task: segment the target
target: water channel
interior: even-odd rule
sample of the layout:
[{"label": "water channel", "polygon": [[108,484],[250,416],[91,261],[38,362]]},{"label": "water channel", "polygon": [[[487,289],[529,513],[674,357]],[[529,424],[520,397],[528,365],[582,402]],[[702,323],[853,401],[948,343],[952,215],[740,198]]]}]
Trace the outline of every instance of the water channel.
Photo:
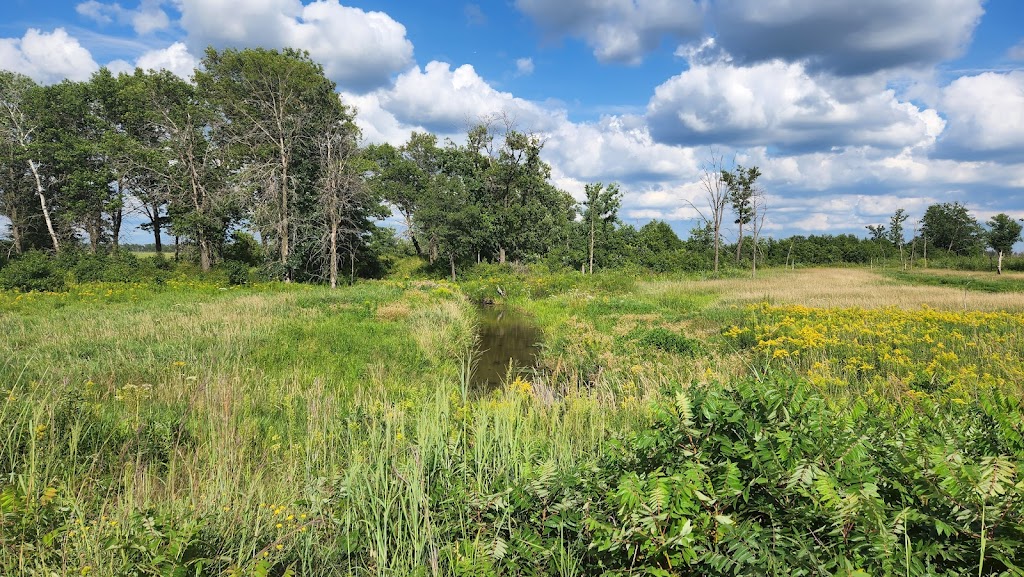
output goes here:
[{"label": "water channel", "polygon": [[543,334],[538,327],[533,324],[527,316],[516,310],[498,306],[483,306],[478,309],[478,344],[479,356],[471,385],[479,391],[487,391],[499,387],[504,383],[511,362],[513,369],[512,375],[521,374],[536,366]]}]

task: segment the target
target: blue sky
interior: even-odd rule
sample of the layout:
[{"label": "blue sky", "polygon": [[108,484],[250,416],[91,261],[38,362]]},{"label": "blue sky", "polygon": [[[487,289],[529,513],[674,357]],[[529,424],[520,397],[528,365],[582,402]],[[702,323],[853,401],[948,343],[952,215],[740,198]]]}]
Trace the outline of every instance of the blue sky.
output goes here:
[{"label": "blue sky", "polygon": [[666,218],[683,234],[695,224],[704,201],[698,177],[712,150],[732,161],[761,167],[768,206],[765,233],[775,236],[850,232],[863,236],[867,224],[883,223],[899,207],[911,213],[910,229],[930,203],[961,201],[982,221],[1001,211],[1024,219],[1024,3],[1017,0],[700,0],[523,0],[463,2],[244,0],[7,0],[0,8],[0,68],[17,70],[44,82],[87,78],[98,66],[166,68],[187,76],[207,46],[293,46],[309,50],[338,84],[343,100],[357,107],[365,140],[402,143],[412,130],[429,130],[457,140],[470,123],[501,112],[515,119],[519,128],[541,134],[556,183],[578,197],[588,181],[619,182],[626,193],[622,215],[631,224]]}]

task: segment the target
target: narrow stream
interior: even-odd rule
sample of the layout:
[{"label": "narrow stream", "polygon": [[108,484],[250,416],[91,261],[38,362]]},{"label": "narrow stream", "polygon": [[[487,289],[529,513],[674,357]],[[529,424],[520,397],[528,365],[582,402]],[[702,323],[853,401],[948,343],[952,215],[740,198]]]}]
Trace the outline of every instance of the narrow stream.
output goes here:
[{"label": "narrow stream", "polygon": [[517,311],[499,306],[485,306],[478,309],[479,328],[478,337],[479,356],[471,384],[479,391],[491,390],[502,385],[506,378],[510,363],[513,367],[513,374],[520,373],[536,366],[542,335],[540,329],[531,323],[528,317]]}]

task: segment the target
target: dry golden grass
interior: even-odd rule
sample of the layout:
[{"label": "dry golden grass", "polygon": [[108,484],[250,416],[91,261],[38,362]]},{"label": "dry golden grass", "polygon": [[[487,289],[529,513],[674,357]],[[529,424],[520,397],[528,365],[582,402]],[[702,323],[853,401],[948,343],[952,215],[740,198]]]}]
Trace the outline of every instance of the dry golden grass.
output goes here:
[{"label": "dry golden grass", "polygon": [[721,303],[727,305],[766,301],[777,303],[799,304],[810,307],[867,308],[899,307],[905,309],[917,309],[924,305],[941,310],[1024,310],[1024,295],[1017,293],[989,293],[963,290],[959,288],[902,284],[889,279],[871,270],[850,268],[846,269],[805,269],[794,271],[773,270],[758,274],[757,278],[736,278],[705,281],[686,281],[647,283],[641,288],[652,293],[711,290],[722,294]]}]

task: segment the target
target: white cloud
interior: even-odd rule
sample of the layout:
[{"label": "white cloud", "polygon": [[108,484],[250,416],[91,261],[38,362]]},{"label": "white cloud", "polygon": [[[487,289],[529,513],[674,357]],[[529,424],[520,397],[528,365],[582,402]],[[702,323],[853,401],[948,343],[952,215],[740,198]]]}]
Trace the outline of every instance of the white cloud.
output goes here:
[{"label": "white cloud", "polygon": [[930,145],[943,128],[943,121],[935,110],[920,110],[913,104],[899,101],[892,90],[887,90],[882,82],[875,83],[873,92],[857,85],[862,82],[817,78],[810,75],[801,64],[777,60],[748,66],[735,66],[725,60],[709,64],[697,64],[657,87],[648,107],[647,116],[656,139],[663,142],[688,145],[721,144],[750,146],[767,145],[799,150],[868,145],[895,148]]},{"label": "white cloud", "polygon": [[533,74],[535,67],[532,58],[520,58],[516,60],[516,76],[527,76]]},{"label": "white cloud", "polygon": [[988,72],[973,76],[967,76],[956,79],[942,91],[942,108],[948,119],[947,129],[942,138],[938,151],[943,155],[962,158],[977,157],[1013,157],[1019,161],[1024,147],[1024,71],[1015,71],[1007,73]]},{"label": "white cloud", "polygon": [[407,141],[412,131],[427,132],[420,124],[405,124],[399,120],[390,112],[381,107],[380,93],[376,92],[361,94],[342,92],[341,97],[343,103],[356,109],[356,124],[360,128],[364,142],[373,144],[388,143],[397,146]]},{"label": "white cloud", "polygon": [[404,123],[418,123],[435,132],[443,134],[460,133],[485,118],[497,115],[506,115],[522,129],[537,131],[549,130],[563,113],[549,111],[534,103],[496,90],[477,74],[473,66],[466,64],[452,70],[450,64],[433,60],[423,68],[415,67],[399,75],[393,87],[379,92],[380,105]]},{"label": "white cloud", "polygon": [[702,16],[699,3],[691,0],[562,0],[555,2],[548,0],[516,0],[516,7],[529,16],[542,28],[553,34],[582,37],[592,48],[598,60],[638,64],[644,54],[657,47],[664,37],[671,37],[682,41],[697,37],[702,29]]},{"label": "white cloud", "polygon": [[595,122],[574,123],[567,121],[560,122],[548,134],[545,154],[560,172],[587,181],[624,181],[634,183],[650,183],[662,181],[676,181],[695,177],[698,172],[698,160],[693,149],[671,146],[655,142],[642,119],[634,116],[606,116]]},{"label": "white cloud", "polygon": [[413,45],[406,37],[406,28],[383,12],[369,12],[341,5],[337,0],[318,0],[304,6],[299,0],[250,0],[244,3],[231,0],[180,0],[181,24],[188,34],[189,45],[195,50],[204,49],[207,45],[240,47],[259,46],[270,48],[292,47],[308,50],[315,60],[322,63],[328,76],[339,83],[342,89],[361,92],[387,84],[394,73],[406,68],[412,61]]},{"label": "white cloud", "polygon": [[166,48],[149,51],[145,53],[137,59],[136,66],[145,70],[152,70],[167,69],[183,79],[190,79],[198,63],[198,59],[190,53],[184,43],[177,42]]},{"label": "white cloud", "polygon": [[108,24],[115,22],[122,24],[130,24],[138,34],[143,35],[168,28],[170,24],[170,19],[162,7],[164,0],[141,0],[137,9],[125,9],[118,3],[107,4],[94,0],[88,0],[77,5],[76,10],[80,15],[90,18],[100,24]]},{"label": "white cloud", "polygon": [[56,83],[66,78],[73,80],[87,80],[99,67],[88,50],[81,46],[78,40],[70,35],[62,28],[58,28],[49,33],[30,27],[22,38],[0,38],[0,68],[24,74],[42,83]]}]

